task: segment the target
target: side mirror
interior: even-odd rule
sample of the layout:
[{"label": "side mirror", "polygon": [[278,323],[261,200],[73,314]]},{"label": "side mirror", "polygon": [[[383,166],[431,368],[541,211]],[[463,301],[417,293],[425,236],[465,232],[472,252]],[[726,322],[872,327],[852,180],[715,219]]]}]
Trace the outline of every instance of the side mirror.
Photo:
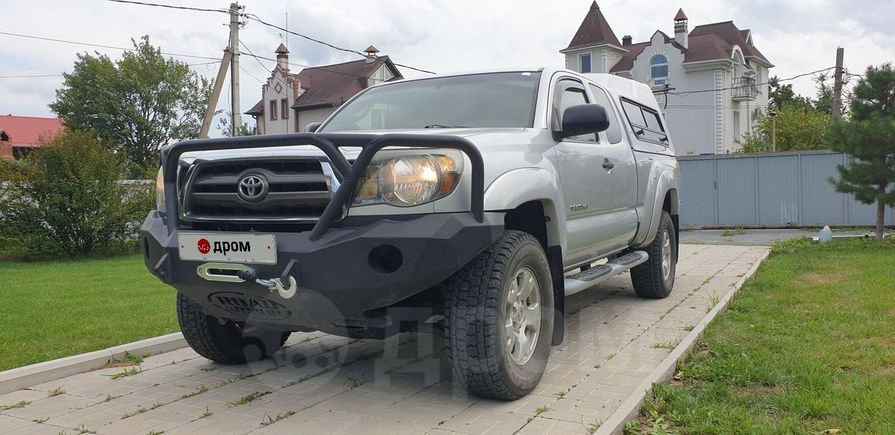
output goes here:
[{"label": "side mirror", "polygon": [[572,106],[565,109],[562,119],[562,130],[556,133],[560,139],[584,134],[601,132],[607,130],[610,124],[608,116],[605,108],[598,104],[585,104]]},{"label": "side mirror", "polygon": [[306,132],[310,132],[312,133],[317,131],[322,124],[321,122],[312,122],[307,125],[305,129]]}]

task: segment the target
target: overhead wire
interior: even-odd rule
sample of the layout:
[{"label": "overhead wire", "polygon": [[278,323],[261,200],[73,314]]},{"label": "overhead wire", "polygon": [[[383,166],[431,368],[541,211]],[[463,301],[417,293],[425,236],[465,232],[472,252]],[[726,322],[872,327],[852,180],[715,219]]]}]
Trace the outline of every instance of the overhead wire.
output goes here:
[{"label": "overhead wire", "polygon": [[172,9],[196,11],[206,12],[229,13],[228,9],[213,9],[183,6],[156,3],[146,2],[131,0],[108,0],[106,1],[117,3],[130,4],[146,6],[166,8]]},{"label": "overhead wire", "polygon": [[[287,29],[283,27],[264,20],[255,14],[242,13],[241,15],[246,18],[264,25],[330,48],[339,51],[366,57],[366,54],[356,50],[339,46],[314,37]],[[106,1],[117,3],[182,10],[222,13],[229,13],[228,9],[214,9],[175,5],[133,0],[108,0]],[[395,62],[393,62],[394,65],[416,71],[429,74],[436,74],[434,71]]]},{"label": "overhead wire", "polygon": [[[738,89],[742,88],[744,86],[731,86],[719,88],[682,91],[667,92],[671,95],[684,97],[695,94],[710,92],[716,92],[725,90]],[[779,82],[791,81],[802,77],[820,73],[837,68],[834,66],[796,75],[788,78],[776,79]],[[762,86],[770,83],[770,80],[764,82],[756,83],[755,86]]]},{"label": "overhead wire", "polygon": [[[112,49],[126,51],[135,51],[135,49],[131,48],[101,44],[89,43],[63,39],[40,36],[9,32],[4,31],[0,31],[0,35],[11,36],[44,41],[61,43],[99,48]],[[161,54],[169,56],[200,59],[215,60],[220,60],[216,57],[196,55],[162,51]]]},{"label": "overhead wire", "polygon": [[62,77],[62,74],[36,74],[32,75],[0,75],[0,79],[10,79],[31,78],[47,78]]},{"label": "overhead wire", "polygon": [[[245,17],[261,24],[278,30],[310,41],[330,48],[339,51],[358,55],[362,57],[367,57],[367,55],[357,50],[342,47],[313,37],[287,29],[281,26],[265,21],[255,14],[244,14]],[[433,71],[400,63],[392,62],[397,66],[429,74],[437,74]]]}]

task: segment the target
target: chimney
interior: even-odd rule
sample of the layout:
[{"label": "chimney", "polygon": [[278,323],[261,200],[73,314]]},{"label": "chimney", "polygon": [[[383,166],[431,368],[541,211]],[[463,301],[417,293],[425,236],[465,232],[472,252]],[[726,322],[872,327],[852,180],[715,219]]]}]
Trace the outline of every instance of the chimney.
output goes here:
[{"label": "chimney", "polygon": [[275,52],[277,56],[276,57],[278,66],[282,69],[288,72],[289,70],[289,65],[288,56],[289,52],[285,45],[281,43]]},{"label": "chimney", "polygon": [[624,46],[628,46],[632,45],[632,36],[630,35],[624,35],[622,39],[622,45]]},{"label": "chimney", "polygon": [[674,39],[685,48],[688,48],[688,18],[681,8],[677,13],[674,18],[674,31],[675,35]]},{"label": "chimney", "polygon": [[366,55],[366,63],[372,63],[378,56],[379,51],[375,46],[371,45],[366,49],[365,48],[364,52]]}]

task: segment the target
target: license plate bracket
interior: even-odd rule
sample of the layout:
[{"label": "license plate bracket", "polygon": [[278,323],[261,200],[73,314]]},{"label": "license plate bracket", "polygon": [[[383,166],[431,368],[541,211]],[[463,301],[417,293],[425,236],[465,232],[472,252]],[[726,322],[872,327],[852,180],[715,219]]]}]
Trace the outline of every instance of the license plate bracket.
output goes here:
[{"label": "license plate bracket", "polygon": [[178,233],[179,259],[189,261],[207,261],[252,264],[265,264],[272,265],[277,263],[277,252],[276,237],[272,234],[190,232],[192,231]]}]

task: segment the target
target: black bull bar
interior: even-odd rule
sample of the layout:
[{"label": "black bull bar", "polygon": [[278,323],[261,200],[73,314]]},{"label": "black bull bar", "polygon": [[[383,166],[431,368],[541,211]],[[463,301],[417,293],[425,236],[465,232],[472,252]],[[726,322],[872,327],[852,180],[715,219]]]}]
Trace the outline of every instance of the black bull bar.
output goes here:
[{"label": "black bull bar", "polygon": [[[411,134],[391,133],[387,134],[315,133],[295,133],[288,134],[190,140],[163,147],[162,152],[162,168],[165,191],[166,219],[169,234],[180,227],[180,203],[177,197],[179,159],[186,152],[284,147],[291,146],[312,145],[323,151],[329,160],[340,186],[314,226],[309,237],[311,241],[319,240],[331,227],[343,217],[363,175],[376,153],[386,147],[439,148],[457,149],[467,155],[471,164],[471,204],[470,211],[477,222],[482,223],[484,219],[484,166],[482,156],[477,147],[465,138],[448,135]],[[340,147],[358,147],[363,148],[352,165],[339,150]]]}]

